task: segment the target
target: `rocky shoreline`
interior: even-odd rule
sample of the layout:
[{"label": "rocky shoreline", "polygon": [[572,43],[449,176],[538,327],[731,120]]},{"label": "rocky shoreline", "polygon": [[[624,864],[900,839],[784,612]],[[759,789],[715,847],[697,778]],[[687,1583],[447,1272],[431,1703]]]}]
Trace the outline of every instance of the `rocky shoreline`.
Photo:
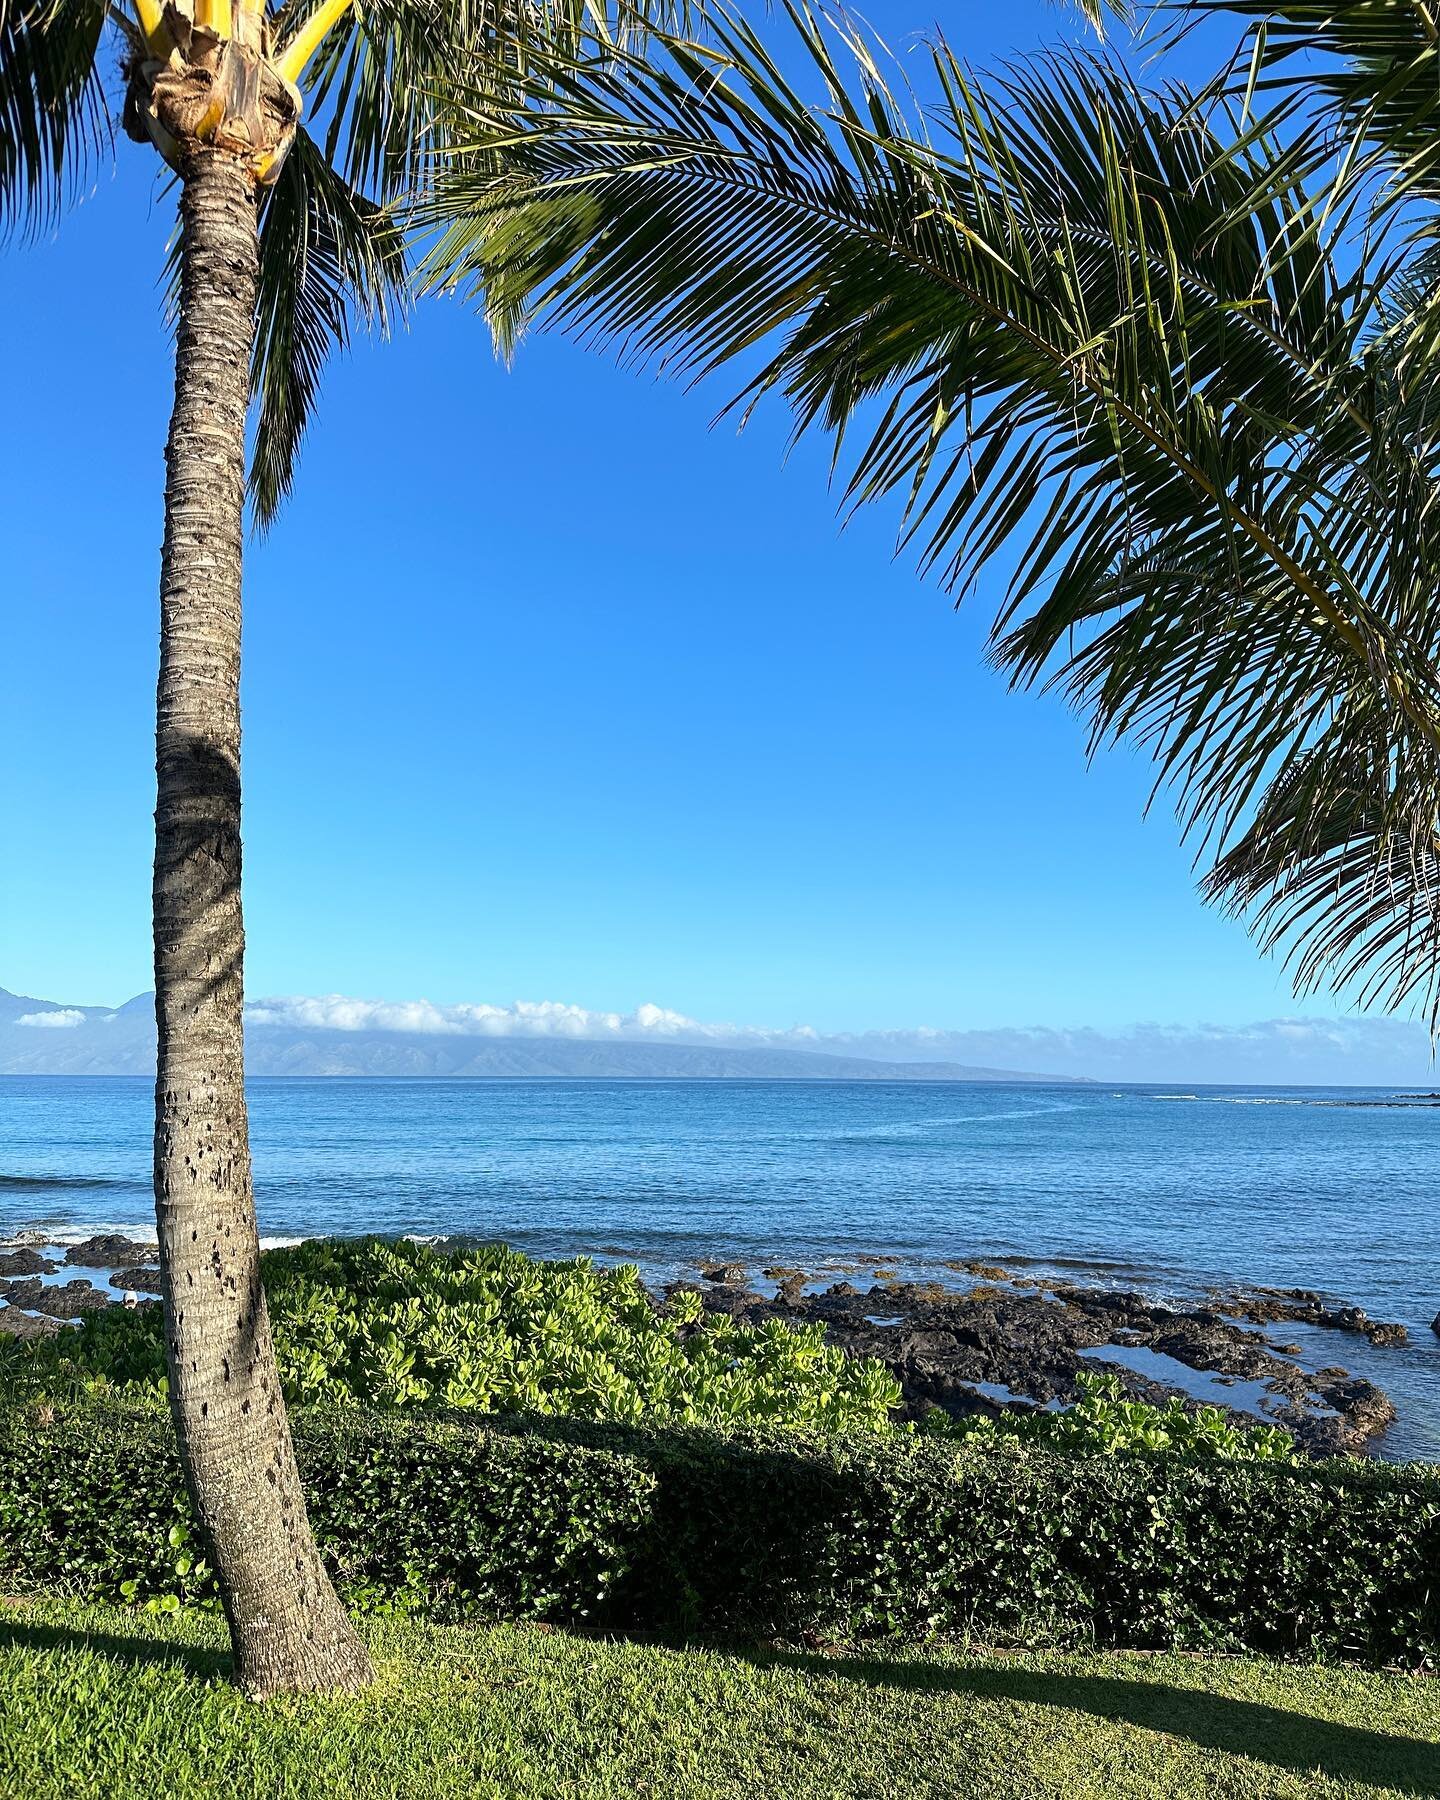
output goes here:
[{"label": "rocky shoreline", "polygon": [[1373,1344],[1392,1348],[1408,1341],[1405,1326],[1371,1319],[1358,1307],[1329,1305],[1313,1291],[1261,1289],[1215,1297],[1210,1304],[1184,1308],[1160,1304],[1134,1291],[1083,1285],[975,1261],[943,1265],[969,1286],[902,1280],[881,1259],[854,1264],[847,1273],[873,1277],[863,1290],[846,1279],[819,1290],[806,1270],[773,1266],[760,1271],[776,1287],[770,1296],[753,1286],[744,1264],[702,1264],[700,1281],[670,1284],[697,1288],[707,1308],[750,1322],[820,1323],[833,1344],[883,1362],[899,1381],[912,1417],[937,1404],[956,1415],[1071,1403],[1079,1396],[1075,1378],[1084,1371],[1112,1371],[1133,1398],[1160,1403],[1174,1395],[1191,1404],[1204,1400],[1245,1418],[1283,1425],[1311,1455],[1360,1455],[1396,1420],[1396,1408],[1381,1388],[1335,1364],[1310,1371],[1294,1359],[1301,1351],[1282,1334],[1245,1327],[1298,1324],[1362,1336]]},{"label": "rocky shoreline", "polygon": [[[0,1336],[34,1338],[54,1335],[72,1322],[115,1303],[121,1295],[96,1286],[87,1276],[62,1281],[55,1279],[66,1267],[112,1270],[107,1287],[123,1291],[128,1304],[159,1295],[163,1292],[155,1245],[108,1233],[67,1247],[38,1240],[0,1251]],[[64,1251],[60,1258],[44,1256],[44,1248]]]},{"label": "rocky shoreline", "polygon": [[[1407,1343],[1405,1326],[1372,1319],[1359,1307],[1329,1303],[1312,1290],[1256,1288],[1216,1294],[1194,1307],[1162,1304],[1130,1289],[1083,1284],[979,1261],[944,1263],[946,1280],[904,1280],[895,1262],[880,1257],[812,1270],[715,1262],[699,1264],[698,1278],[664,1283],[662,1293],[694,1288],[708,1310],[753,1323],[772,1320],[823,1327],[829,1341],[854,1355],[876,1358],[895,1374],[912,1418],[938,1404],[955,1415],[1070,1404],[1078,1397],[1077,1376],[1086,1371],[1113,1372],[1134,1399],[1217,1404],[1240,1417],[1283,1425],[1311,1455],[1362,1454],[1396,1420],[1396,1408],[1380,1387],[1336,1364],[1307,1369],[1284,1327],[1293,1325],[1358,1336],[1383,1349]],[[108,1234],[64,1247],[33,1242],[0,1252],[0,1334],[23,1337],[50,1336],[80,1317],[121,1300],[142,1305],[162,1290],[152,1244]],[[57,1279],[66,1268],[112,1271],[104,1288],[85,1278]],[[863,1289],[847,1277],[870,1276]]]}]

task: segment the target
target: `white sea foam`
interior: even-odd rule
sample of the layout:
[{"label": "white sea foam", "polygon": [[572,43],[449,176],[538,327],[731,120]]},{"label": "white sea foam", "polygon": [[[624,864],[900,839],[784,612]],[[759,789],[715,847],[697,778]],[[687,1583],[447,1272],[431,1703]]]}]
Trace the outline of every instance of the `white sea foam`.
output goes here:
[{"label": "white sea foam", "polygon": [[[113,1222],[57,1223],[53,1226],[41,1225],[17,1230],[0,1240],[0,1248],[57,1246],[70,1247],[100,1236],[118,1236],[128,1238],[145,1247],[159,1247],[155,1227],[152,1219],[148,1222],[123,1221]],[[262,1235],[259,1242],[262,1250],[292,1247],[308,1240],[305,1235]]]},{"label": "white sea foam", "polygon": [[57,1245],[69,1246],[85,1242],[96,1236],[122,1236],[145,1245],[155,1245],[157,1241],[154,1223],[152,1219],[144,1223],[88,1221],[82,1223],[58,1222],[52,1225],[42,1224],[13,1231],[4,1241],[4,1247]]}]

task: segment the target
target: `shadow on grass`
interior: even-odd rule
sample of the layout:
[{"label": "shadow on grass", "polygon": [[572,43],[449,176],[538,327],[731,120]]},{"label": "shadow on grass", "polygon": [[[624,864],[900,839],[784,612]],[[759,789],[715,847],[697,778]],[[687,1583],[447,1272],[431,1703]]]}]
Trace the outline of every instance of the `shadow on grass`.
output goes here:
[{"label": "shadow on grass", "polygon": [[1434,1743],[1337,1722],[1207,1691],[1115,1677],[995,1667],[952,1669],[919,1663],[774,1651],[752,1654],[749,1659],[765,1666],[788,1666],[810,1673],[839,1676],[877,1688],[969,1695],[978,1698],[1060,1708],[1183,1738],[1200,1747],[1246,1757],[1260,1763],[1300,1773],[1318,1772],[1340,1782],[1369,1782],[1416,1796],[1440,1796],[1440,1748]]},{"label": "shadow on grass", "polygon": [[0,1618],[0,1650],[86,1650],[121,1664],[168,1667],[196,1679],[209,1680],[229,1673],[231,1660],[229,1653],[176,1642],[166,1643],[147,1635],[123,1635],[112,1632],[87,1632],[78,1628],[5,1617]]},{"label": "shadow on grass", "polygon": [[[740,1654],[760,1668],[787,1667],[806,1674],[842,1678],[877,1689],[956,1695],[1065,1710],[1185,1739],[1195,1745],[1300,1774],[1317,1772],[1339,1782],[1365,1782],[1422,1799],[1440,1796],[1440,1748],[1435,1743],[1352,1725],[1209,1691],[1112,1676],[1028,1670],[1003,1664],[954,1668],[896,1660],[755,1649]],[[144,1633],[97,1632],[0,1616],[0,1649],[87,1651],[133,1667],[160,1666],[205,1682],[229,1673],[228,1652],[159,1641]]]}]

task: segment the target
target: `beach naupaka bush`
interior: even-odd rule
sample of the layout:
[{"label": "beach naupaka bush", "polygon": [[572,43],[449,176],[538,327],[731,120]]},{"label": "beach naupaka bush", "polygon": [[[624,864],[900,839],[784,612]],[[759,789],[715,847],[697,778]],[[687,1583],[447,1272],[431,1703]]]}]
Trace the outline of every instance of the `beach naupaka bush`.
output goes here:
[{"label": "beach naupaka bush", "polygon": [[[632,1265],[600,1269],[587,1259],[542,1262],[500,1245],[440,1252],[422,1244],[361,1239],[315,1241],[265,1254],[263,1269],[282,1384],[290,1404],[362,1404],[378,1408],[553,1414],[617,1420],[794,1425],[830,1430],[883,1428],[901,1399],[899,1385],[879,1362],[855,1360],[825,1343],[823,1328],[741,1324],[703,1311],[699,1295],[684,1289],[657,1306]],[[25,1350],[35,1373],[118,1389],[164,1391],[165,1363],[159,1306],[92,1314],[80,1328]]]},{"label": "beach naupaka bush", "polygon": [[936,1407],[924,1419],[928,1435],[962,1440],[984,1450],[1015,1443],[1078,1455],[1171,1454],[1193,1459],[1296,1461],[1298,1453],[1290,1433],[1278,1426],[1236,1421],[1214,1405],[1190,1406],[1174,1395],[1162,1407],[1128,1398],[1117,1374],[1089,1372],[1077,1375],[1078,1401],[1062,1411],[1008,1409],[995,1417],[972,1415],[955,1420]]}]

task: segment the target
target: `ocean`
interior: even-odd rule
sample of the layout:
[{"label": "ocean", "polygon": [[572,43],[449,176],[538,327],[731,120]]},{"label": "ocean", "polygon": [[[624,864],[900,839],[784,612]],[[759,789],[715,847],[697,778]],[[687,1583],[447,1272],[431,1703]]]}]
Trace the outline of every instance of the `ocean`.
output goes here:
[{"label": "ocean", "polygon": [[[943,1263],[976,1257],[1182,1300],[1235,1284],[1309,1288],[1409,1327],[1410,1345],[1383,1350],[1345,1333],[1303,1341],[1308,1363],[1338,1363],[1384,1387],[1400,1410],[1382,1453],[1440,1459],[1440,1341],[1429,1327],[1440,1306],[1440,1105],[1387,1090],[796,1081],[503,1081],[268,1078],[249,1084],[257,1205],[266,1240],[368,1232],[501,1239],[537,1255],[635,1260],[652,1276],[682,1271],[709,1257],[810,1267],[895,1257],[906,1274],[943,1273]],[[70,1242],[103,1228],[153,1235],[149,1187],[152,1084],[145,1079],[0,1077],[0,1241],[33,1231]]]}]

